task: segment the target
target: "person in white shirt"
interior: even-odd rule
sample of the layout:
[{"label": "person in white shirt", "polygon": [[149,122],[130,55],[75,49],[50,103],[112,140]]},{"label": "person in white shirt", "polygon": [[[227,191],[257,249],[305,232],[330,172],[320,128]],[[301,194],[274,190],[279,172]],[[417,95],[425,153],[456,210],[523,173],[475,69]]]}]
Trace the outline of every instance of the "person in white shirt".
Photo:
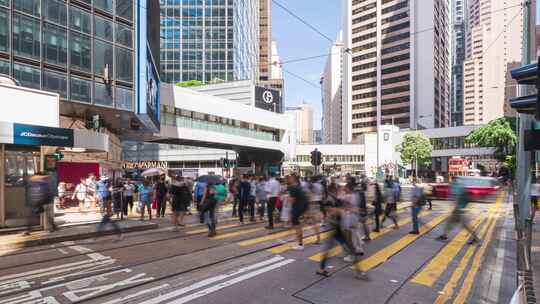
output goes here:
[{"label": "person in white shirt", "polygon": [[265,186],[268,199],[267,208],[268,224],[267,229],[274,229],[274,209],[275,211],[277,201],[281,191],[281,186],[275,177],[275,173],[272,173],[271,178],[267,181]]},{"label": "person in white shirt", "polygon": [[84,207],[85,202],[87,199],[87,189],[86,180],[85,178],[81,178],[79,183],[76,187],[74,192],[72,196],[72,201],[76,198],[79,203],[79,211],[82,211]]}]

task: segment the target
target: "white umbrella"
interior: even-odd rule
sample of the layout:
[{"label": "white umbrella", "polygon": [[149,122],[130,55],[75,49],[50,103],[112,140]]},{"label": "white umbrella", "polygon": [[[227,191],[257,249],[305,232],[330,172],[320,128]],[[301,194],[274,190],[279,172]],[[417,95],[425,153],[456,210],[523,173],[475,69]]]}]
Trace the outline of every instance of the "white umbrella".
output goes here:
[{"label": "white umbrella", "polygon": [[141,175],[141,176],[146,177],[150,177],[164,175],[165,173],[165,171],[163,169],[159,168],[152,168],[145,170]]}]

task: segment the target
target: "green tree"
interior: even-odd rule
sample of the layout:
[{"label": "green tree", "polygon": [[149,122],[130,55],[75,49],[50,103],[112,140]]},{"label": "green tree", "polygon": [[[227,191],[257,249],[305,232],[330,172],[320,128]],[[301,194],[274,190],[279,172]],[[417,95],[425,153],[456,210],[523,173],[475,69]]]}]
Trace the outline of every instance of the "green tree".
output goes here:
[{"label": "green tree", "polygon": [[431,144],[429,139],[422,133],[418,132],[413,133],[408,133],[404,135],[402,143],[398,145],[396,150],[400,153],[401,159],[404,164],[410,164],[414,166],[416,176],[418,176],[418,165],[429,165],[431,162],[431,155],[433,148]]},{"label": "green tree", "polygon": [[513,174],[516,165],[515,158],[517,141],[515,120],[512,118],[504,118],[504,117],[492,121],[481,127],[472,131],[465,139],[467,143],[475,144],[480,147],[490,147],[495,149],[494,153],[494,157],[508,167]]},{"label": "green tree", "polygon": [[200,86],[204,84],[202,81],[198,80],[187,80],[189,81],[184,81],[176,83],[177,86],[182,87],[189,87]]}]

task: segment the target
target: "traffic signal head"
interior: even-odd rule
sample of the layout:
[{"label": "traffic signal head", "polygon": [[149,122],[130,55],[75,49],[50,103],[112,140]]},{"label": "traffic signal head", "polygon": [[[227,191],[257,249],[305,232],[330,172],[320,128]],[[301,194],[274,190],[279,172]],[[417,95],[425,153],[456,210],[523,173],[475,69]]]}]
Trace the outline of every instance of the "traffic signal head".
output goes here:
[{"label": "traffic signal head", "polygon": [[59,161],[63,159],[64,157],[64,155],[60,152],[55,152],[53,155],[54,159],[57,161]]}]

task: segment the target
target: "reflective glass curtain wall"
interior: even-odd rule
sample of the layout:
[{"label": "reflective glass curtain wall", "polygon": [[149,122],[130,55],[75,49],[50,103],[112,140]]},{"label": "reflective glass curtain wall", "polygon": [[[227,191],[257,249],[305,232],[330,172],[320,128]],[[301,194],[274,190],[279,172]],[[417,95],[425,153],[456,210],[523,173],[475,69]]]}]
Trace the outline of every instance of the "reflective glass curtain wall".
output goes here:
[{"label": "reflective glass curtain wall", "polygon": [[219,81],[229,81],[247,79],[254,79],[256,74],[258,43],[257,35],[258,5],[256,1],[246,0],[160,0],[161,12],[161,37],[163,37],[161,44],[161,81],[171,83],[192,80],[198,80],[206,82]]},{"label": "reflective glass curtain wall", "polygon": [[64,0],[13,0],[0,2],[0,73],[10,74],[21,82],[23,86],[55,92],[59,94],[63,100],[85,103],[130,110],[134,109],[134,57],[134,0],[72,0],[68,2]]}]

